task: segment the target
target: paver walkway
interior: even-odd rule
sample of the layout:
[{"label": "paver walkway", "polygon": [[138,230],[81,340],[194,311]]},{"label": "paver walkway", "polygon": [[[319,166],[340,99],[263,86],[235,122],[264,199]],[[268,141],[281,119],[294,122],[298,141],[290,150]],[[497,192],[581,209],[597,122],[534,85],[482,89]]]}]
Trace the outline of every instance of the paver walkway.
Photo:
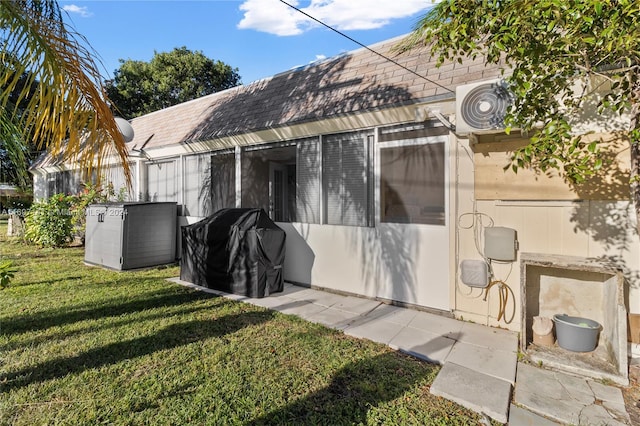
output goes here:
[{"label": "paver walkway", "polygon": [[[447,398],[465,407],[512,426],[559,424],[555,422],[574,424],[606,424],[616,425],[629,423],[619,389],[569,376],[567,380],[562,373],[555,373],[517,362],[518,333],[475,324],[417,310],[399,307],[368,299],[341,295],[285,283],[283,291],[264,298],[249,298],[197,286],[175,278],[170,281],[207,292],[289,314],[336,329],[343,330],[345,334],[378,342],[421,359],[440,364],[442,368],[430,388],[433,394]],[[566,383],[574,383],[577,387],[571,392],[572,398],[556,397],[564,394],[559,387]],[[518,384],[515,391],[515,401],[519,406],[510,403],[512,390],[516,384],[516,369]],[[581,406],[569,405],[578,400]]]}]

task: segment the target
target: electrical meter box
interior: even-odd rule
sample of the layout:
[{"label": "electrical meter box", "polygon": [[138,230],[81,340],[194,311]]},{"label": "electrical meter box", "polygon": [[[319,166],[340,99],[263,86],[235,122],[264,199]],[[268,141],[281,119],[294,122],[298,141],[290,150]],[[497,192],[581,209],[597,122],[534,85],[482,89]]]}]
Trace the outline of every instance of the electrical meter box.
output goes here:
[{"label": "electrical meter box", "polygon": [[117,270],[124,270],[150,267],[175,262],[176,258],[177,206],[176,202],[127,202],[123,203],[113,203],[91,204],[86,211],[85,255],[84,262]]},{"label": "electrical meter box", "polygon": [[484,234],[484,256],[490,259],[500,261],[515,261],[516,259],[517,242],[515,230],[507,227],[490,227],[485,229]]}]

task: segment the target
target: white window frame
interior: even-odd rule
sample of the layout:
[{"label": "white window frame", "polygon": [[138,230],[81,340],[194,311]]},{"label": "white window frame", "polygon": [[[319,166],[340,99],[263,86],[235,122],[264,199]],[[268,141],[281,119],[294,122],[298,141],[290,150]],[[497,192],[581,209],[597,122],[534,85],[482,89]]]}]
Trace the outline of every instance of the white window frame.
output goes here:
[{"label": "white window frame", "polygon": [[[377,159],[381,159],[381,150],[387,148],[392,148],[410,146],[419,146],[429,144],[440,143],[444,144],[444,209],[444,224],[397,223],[393,222],[381,222],[381,198],[380,194],[381,186],[381,165],[379,161],[375,161],[375,226],[386,225],[419,226],[417,227],[449,227],[449,217],[450,205],[449,201],[450,193],[450,166],[449,162],[450,148],[450,135],[425,136],[411,139],[405,139],[394,141],[376,142],[375,155]],[[376,138],[378,137],[380,128],[376,130]]]}]

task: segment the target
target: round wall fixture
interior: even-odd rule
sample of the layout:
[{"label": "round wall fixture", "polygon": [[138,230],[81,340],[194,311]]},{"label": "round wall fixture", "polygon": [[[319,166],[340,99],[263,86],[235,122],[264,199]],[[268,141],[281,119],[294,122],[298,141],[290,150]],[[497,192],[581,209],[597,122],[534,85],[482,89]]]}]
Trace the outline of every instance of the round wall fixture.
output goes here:
[{"label": "round wall fixture", "polygon": [[463,119],[470,127],[484,130],[502,128],[505,115],[512,102],[512,95],[506,87],[500,84],[491,83],[480,85],[470,90],[463,100],[460,111]]},{"label": "round wall fixture", "polygon": [[123,136],[126,143],[133,141],[134,136],[134,132],[133,128],[129,122],[123,118],[119,117],[115,117],[115,121],[120,132]]}]

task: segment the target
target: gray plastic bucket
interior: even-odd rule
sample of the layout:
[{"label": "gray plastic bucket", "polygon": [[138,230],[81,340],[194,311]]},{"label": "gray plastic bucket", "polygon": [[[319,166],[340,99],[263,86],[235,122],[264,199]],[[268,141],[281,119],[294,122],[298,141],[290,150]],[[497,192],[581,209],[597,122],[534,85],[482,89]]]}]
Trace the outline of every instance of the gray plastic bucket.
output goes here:
[{"label": "gray plastic bucket", "polygon": [[553,318],[555,323],[557,342],[559,346],[567,350],[578,352],[589,352],[594,350],[597,345],[599,332],[601,328],[600,324],[593,320],[585,318],[569,316],[565,314],[556,314]]}]

